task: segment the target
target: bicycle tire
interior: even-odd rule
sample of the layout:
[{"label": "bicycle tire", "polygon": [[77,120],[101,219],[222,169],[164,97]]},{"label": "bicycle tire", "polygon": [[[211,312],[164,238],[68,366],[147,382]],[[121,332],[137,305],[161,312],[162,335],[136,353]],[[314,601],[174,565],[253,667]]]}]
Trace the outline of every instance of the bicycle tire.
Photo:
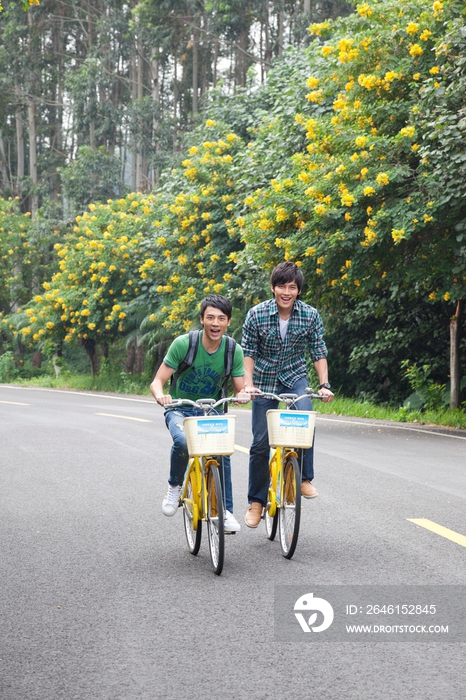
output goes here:
[{"label": "bicycle tire", "polygon": [[183,502],[183,516],[186,539],[190,553],[194,555],[198,554],[201,542],[202,532],[202,521],[199,516],[198,509],[194,496],[196,488],[195,481],[195,475],[193,470],[191,470],[188,477],[188,481],[186,491],[186,496]]},{"label": "bicycle tire", "polygon": [[[269,516],[269,503],[265,506],[264,514],[264,518],[267,537],[270,541],[274,540],[276,535],[278,523],[278,508],[274,502],[275,512],[273,516]],[[270,477],[269,488],[269,497],[273,489],[272,484],[272,480]]]},{"label": "bicycle tire", "polygon": [[218,467],[214,464],[209,467],[207,478],[207,525],[210,554],[213,568],[216,575],[220,575],[222,571],[224,562],[225,539],[224,526],[224,513],[222,491]]},{"label": "bicycle tire", "polygon": [[297,460],[294,456],[290,456],[286,460],[283,471],[283,497],[281,505],[279,509],[279,524],[280,542],[283,556],[288,559],[292,557],[295,551],[298,539],[300,523],[301,507],[301,479],[299,465]]}]

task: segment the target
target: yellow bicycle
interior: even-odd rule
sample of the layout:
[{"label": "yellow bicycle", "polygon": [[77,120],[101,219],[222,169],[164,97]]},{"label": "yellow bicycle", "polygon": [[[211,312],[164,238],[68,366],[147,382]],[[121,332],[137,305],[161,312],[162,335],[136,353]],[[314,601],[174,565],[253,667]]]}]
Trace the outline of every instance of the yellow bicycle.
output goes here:
[{"label": "yellow bicycle", "polygon": [[[280,543],[283,556],[289,560],[295,552],[299,534],[301,509],[302,450],[310,448],[313,443],[316,413],[312,411],[301,411],[295,407],[298,401],[303,398],[323,399],[322,395],[314,394],[312,389],[307,388],[305,395],[261,393],[261,397],[273,399],[286,404],[286,409],[274,409],[267,411],[267,424],[271,451],[269,463],[270,477],[267,502],[263,515],[268,539],[274,541],[278,526]],[[297,460],[301,451],[301,463]]]},{"label": "yellow bicycle", "polygon": [[212,399],[199,399],[195,401],[180,399],[174,400],[168,407],[190,405],[203,409],[203,415],[185,417],[183,423],[188,449],[189,459],[180,496],[180,503],[183,508],[183,520],[188,548],[191,554],[197,555],[200,548],[202,532],[202,521],[206,522],[207,526],[210,557],[215,574],[220,575],[223,569],[225,545],[224,516],[225,510],[219,469],[221,465],[221,457],[234,453],[235,415],[220,413],[210,414],[219,406],[229,402],[238,402],[237,398],[229,397],[216,401]]}]

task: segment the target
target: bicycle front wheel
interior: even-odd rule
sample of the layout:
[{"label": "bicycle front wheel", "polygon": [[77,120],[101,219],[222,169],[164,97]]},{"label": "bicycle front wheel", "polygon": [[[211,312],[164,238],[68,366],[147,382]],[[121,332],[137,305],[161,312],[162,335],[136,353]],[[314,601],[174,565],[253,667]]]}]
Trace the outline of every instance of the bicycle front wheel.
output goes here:
[{"label": "bicycle front wheel", "polygon": [[186,495],[183,501],[183,512],[185,533],[189,551],[194,555],[198,554],[200,546],[202,533],[202,521],[199,517],[198,504],[197,506],[196,479],[195,474],[192,469],[188,476],[188,481],[186,489]]},{"label": "bicycle front wheel", "polygon": [[215,574],[220,575],[223,569],[225,541],[224,528],[224,514],[222,492],[219,472],[217,465],[211,465],[207,475],[207,524],[210,554],[213,567]]},{"label": "bicycle front wheel", "polygon": [[285,463],[283,473],[283,497],[279,513],[279,522],[280,542],[283,556],[289,560],[293,555],[297,544],[300,524],[301,506],[301,479],[298,461],[295,457],[289,456]]}]

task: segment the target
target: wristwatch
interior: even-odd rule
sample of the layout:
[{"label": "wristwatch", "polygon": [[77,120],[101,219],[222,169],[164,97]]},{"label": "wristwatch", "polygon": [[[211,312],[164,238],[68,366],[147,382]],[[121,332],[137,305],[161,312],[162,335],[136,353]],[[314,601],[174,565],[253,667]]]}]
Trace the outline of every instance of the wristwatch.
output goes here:
[{"label": "wristwatch", "polygon": [[331,387],[330,383],[326,382],[320,384],[319,390],[320,389],[324,388],[330,390],[331,388]]}]

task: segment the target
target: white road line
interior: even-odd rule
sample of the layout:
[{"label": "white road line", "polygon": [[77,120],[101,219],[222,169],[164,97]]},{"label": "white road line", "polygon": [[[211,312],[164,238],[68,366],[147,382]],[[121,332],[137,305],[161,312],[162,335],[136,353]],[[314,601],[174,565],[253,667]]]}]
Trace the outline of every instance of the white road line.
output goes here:
[{"label": "white road line", "polygon": [[138,418],[134,417],[121,415],[105,413],[97,413],[96,411],[95,415],[107,417],[117,418],[122,419],[135,421],[148,423],[153,421],[146,419]]}]

